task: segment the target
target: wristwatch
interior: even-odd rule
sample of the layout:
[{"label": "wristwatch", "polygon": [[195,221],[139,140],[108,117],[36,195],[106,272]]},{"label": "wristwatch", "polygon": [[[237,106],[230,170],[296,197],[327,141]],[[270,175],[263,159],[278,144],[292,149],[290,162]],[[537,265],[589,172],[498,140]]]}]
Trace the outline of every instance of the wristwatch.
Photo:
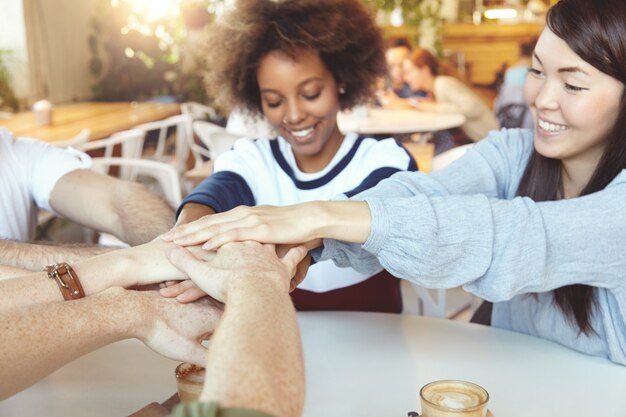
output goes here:
[{"label": "wristwatch", "polygon": [[46,266],[44,269],[47,273],[49,278],[56,280],[60,290],[65,300],[73,300],[85,297],[84,291],[78,277],[72,267],[67,263],[63,262]]}]

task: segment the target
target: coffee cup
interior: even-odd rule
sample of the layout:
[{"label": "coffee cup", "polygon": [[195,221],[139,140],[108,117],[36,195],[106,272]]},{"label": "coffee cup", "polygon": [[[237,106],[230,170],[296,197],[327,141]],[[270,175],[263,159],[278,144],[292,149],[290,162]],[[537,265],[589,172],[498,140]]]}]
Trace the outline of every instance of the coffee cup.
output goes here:
[{"label": "coffee cup", "polygon": [[175,372],[179,397],[181,402],[198,401],[203,388],[205,375],[205,368],[189,363],[182,363],[176,367]]},{"label": "coffee cup", "polygon": [[422,387],[420,391],[420,399],[422,412],[421,417],[486,417],[489,398],[489,394],[485,389],[478,385],[470,382],[458,380],[438,380],[430,383]]}]

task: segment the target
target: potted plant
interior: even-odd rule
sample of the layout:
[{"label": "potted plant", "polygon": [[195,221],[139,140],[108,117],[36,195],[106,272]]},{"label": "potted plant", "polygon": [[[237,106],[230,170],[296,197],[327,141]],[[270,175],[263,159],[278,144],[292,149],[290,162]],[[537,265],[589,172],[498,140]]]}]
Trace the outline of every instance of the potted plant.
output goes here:
[{"label": "potted plant", "polygon": [[4,110],[17,111],[19,108],[19,101],[15,95],[11,85],[10,74],[6,63],[12,53],[10,50],[4,49],[0,49],[0,111]]}]

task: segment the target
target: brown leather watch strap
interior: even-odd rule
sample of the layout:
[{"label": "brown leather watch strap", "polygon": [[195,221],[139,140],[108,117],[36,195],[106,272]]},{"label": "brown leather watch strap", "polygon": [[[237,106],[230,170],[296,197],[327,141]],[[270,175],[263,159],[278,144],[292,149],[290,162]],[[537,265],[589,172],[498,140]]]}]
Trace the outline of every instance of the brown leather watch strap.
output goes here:
[{"label": "brown leather watch strap", "polygon": [[57,263],[46,266],[44,270],[48,273],[48,278],[55,279],[65,300],[73,300],[85,297],[84,291],[78,277],[71,266],[64,262],[62,263]]}]

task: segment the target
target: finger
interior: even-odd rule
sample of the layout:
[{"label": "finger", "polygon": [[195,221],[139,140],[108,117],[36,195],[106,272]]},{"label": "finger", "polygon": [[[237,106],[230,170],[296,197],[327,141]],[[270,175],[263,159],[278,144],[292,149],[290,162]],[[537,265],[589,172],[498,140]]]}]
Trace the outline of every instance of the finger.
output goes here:
[{"label": "finger", "polygon": [[207,349],[198,342],[185,339],[183,339],[178,342],[178,348],[180,352],[180,357],[176,359],[183,361],[191,363],[202,367],[206,366],[206,361]]},{"label": "finger", "polygon": [[238,223],[247,217],[247,207],[242,206],[223,213],[218,213],[204,216],[192,222],[175,227],[171,232],[171,238],[174,243],[182,244],[178,242],[185,242],[186,245],[191,235],[194,235],[202,230],[228,223]]},{"label": "finger", "polygon": [[298,265],[304,258],[308,253],[307,249],[302,245],[291,248],[285,255],[281,260],[288,269],[291,277],[295,274]]},{"label": "finger", "polygon": [[260,230],[264,226],[259,226],[255,227],[236,227],[229,229],[225,229],[211,236],[202,246],[203,249],[208,250],[215,250],[228,243],[234,242],[251,241],[255,241],[263,243],[268,243],[264,233]]},{"label": "finger", "polygon": [[223,276],[224,270],[212,267],[209,263],[199,260],[193,256],[190,251],[183,247],[176,247],[168,249],[167,256],[173,265],[187,275],[194,283],[202,288],[204,292],[219,301],[224,301],[224,296],[219,277]]},{"label": "finger", "polygon": [[188,288],[183,292],[176,297],[176,300],[182,303],[187,303],[194,302],[208,295],[203,291],[196,285],[194,284],[192,287]]},{"label": "finger", "polygon": [[199,260],[193,256],[190,251],[185,248],[181,247],[173,247],[166,250],[166,255],[169,261],[178,269],[182,272],[190,276],[194,271],[203,266],[203,262]]},{"label": "finger", "polygon": [[190,286],[194,285],[193,282],[189,280],[177,282],[177,284],[166,287],[160,289],[160,294],[164,297],[169,298],[173,298],[177,297],[185,292]]},{"label": "finger", "polygon": [[162,235],[161,238],[166,241],[173,241],[184,236],[189,233],[194,232],[211,224],[214,217],[216,219],[220,217],[217,213],[213,215],[204,216],[192,222],[180,225],[175,226],[168,232]]}]

